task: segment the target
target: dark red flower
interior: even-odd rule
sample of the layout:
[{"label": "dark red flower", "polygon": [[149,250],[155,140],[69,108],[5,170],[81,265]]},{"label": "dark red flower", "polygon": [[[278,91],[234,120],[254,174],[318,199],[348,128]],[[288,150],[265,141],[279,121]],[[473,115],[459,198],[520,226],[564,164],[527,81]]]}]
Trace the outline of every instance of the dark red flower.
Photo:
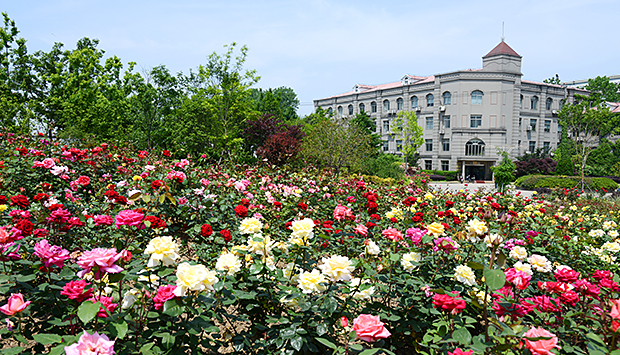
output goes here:
[{"label": "dark red flower", "polygon": [[10,200],[11,200],[10,204],[14,206],[18,206],[22,208],[22,209],[26,209],[29,205],[29,201],[27,197],[21,194],[19,195],[12,196]]},{"label": "dark red flower", "polygon": [[448,200],[448,201],[445,202],[445,207],[448,208],[448,209],[453,207],[454,206],[454,202]]},{"label": "dark red flower", "polygon": [[164,156],[169,157],[171,156],[171,152],[168,150],[163,150],[162,153]]},{"label": "dark red flower", "polygon": [[8,204],[8,200],[6,196],[2,195],[0,195],[0,205],[4,205]]},{"label": "dark red flower", "polygon": [[246,217],[248,213],[248,209],[245,206],[241,205],[237,205],[234,209],[236,215],[243,218],[244,217]]},{"label": "dark red flower", "polygon": [[242,198],[240,204],[244,206],[249,207],[250,203],[248,199],[244,198]]},{"label": "dark red flower", "polygon": [[201,235],[204,237],[208,237],[212,235],[213,231],[211,225],[207,224],[203,224],[201,227]]},{"label": "dark red flower", "polygon": [[150,222],[150,228],[154,229],[158,229],[167,227],[167,224],[163,220],[156,216],[148,216],[144,218],[146,219],[145,220]]},{"label": "dark red flower", "polygon": [[298,208],[301,210],[306,211],[307,209],[307,204],[303,203],[304,202],[299,202],[298,204]]},{"label": "dark red flower", "polygon": [[151,183],[151,187],[155,190],[159,189],[160,187],[164,185],[164,181],[157,179],[159,180],[156,180]]},{"label": "dark red flower", "polygon": [[227,243],[231,241],[232,237],[230,231],[229,231],[226,229],[222,230],[221,229],[220,233],[224,239]]},{"label": "dark red flower", "polygon": [[408,207],[412,206],[416,201],[417,200],[416,198],[412,196],[409,196],[403,200],[403,204]]}]

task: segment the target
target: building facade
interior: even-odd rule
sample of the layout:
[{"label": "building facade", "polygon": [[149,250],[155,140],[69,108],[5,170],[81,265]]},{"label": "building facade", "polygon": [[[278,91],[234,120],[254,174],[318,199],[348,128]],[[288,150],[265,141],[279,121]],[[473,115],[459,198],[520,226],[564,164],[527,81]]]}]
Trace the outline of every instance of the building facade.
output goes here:
[{"label": "building facade", "polygon": [[397,82],[373,86],[356,84],[352,91],[314,101],[314,107],[326,109],[338,116],[351,116],[364,111],[376,121],[376,133],[381,135],[384,153],[400,154],[401,139],[393,132],[392,122],[401,110],[416,112],[418,123],[423,129],[424,144],[419,148],[421,168],[426,169],[460,171],[463,176],[473,176],[477,179],[492,179],[490,168],[502,159],[498,151],[506,151],[513,158],[538,148],[555,149],[559,141],[561,129],[558,125],[557,113],[565,102],[572,102],[575,93],[586,94],[584,89],[522,80],[521,65],[522,57],[503,41],[483,57],[482,69],[457,71],[425,77],[406,75]]}]

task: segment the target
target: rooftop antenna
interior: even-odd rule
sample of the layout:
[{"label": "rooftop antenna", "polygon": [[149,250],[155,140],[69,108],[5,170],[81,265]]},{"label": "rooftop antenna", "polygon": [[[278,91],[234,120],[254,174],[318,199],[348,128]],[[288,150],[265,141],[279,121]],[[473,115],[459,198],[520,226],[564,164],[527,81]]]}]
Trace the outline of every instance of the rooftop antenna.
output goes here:
[{"label": "rooftop antenna", "polygon": [[504,35],[504,20],[502,23],[502,35],[501,40],[503,43],[505,38]]}]

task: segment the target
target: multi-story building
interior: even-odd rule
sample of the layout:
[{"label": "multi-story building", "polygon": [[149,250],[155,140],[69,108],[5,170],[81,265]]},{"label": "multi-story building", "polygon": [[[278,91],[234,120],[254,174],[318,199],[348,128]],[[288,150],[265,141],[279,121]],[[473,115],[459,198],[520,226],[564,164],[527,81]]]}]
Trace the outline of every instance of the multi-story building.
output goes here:
[{"label": "multi-story building", "polygon": [[400,154],[401,138],[393,133],[392,121],[401,110],[415,111],[419,124],[423,129],[424,144],[419,148],[421,167],[425,169],[456,170],[479,179],[492,179],[490,168],[501,160],[500,150],[507,152],[514,158],[537,148],[555,149],[559,141],[561,129],[558,125],[557,113],[565,102],[572,102],[575,93],[586,94],[585,90],[572,87],[522,80],[521,65],[522,57],[503,41],[483,57],[482,69],[471,69],[424,77],[409,75],[403,76],[400,81],[379,85],[355,85],[352,91],[314,101],[315,108],[321,107],[339,116],[350,116],[362,112],[368,113],[376,121],[376,132],[382,136],[384,153]]}]

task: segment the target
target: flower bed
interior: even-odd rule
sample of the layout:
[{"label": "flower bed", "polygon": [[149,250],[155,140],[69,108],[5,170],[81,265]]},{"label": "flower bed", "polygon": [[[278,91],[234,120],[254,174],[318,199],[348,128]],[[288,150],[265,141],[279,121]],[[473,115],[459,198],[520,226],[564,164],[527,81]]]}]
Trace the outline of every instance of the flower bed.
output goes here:
[{"label": "flower bed", "polygon": [[309,170],[295,172],[264,167],[212,167],[200,159],[172,159],[169,152],[137,152],[106,145],[75,148],[3,134],[0,143],[0,233],[2,267],[0,277],[1,310],[8,326],[0,330],[4,353],[86,354],[90,347],[101,354],[306,353],[450,353],[534,354],[608,352],[616,349],[616,331],[620,326],[616,256],[619,249],[616,205],[599,206],[584,199],[559,205],[500,194],[429,192],[418,178],[413,184],[378,185],[355,177],[345,178]]}]

